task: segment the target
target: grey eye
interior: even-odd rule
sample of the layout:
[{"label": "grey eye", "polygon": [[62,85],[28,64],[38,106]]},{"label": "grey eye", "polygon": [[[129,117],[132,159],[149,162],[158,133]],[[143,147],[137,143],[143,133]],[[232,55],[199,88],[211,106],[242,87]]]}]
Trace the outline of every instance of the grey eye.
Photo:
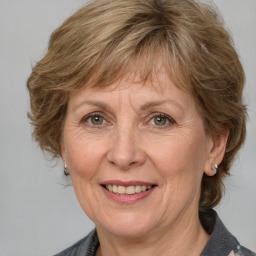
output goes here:
[{"label": "grey eye", "polygon": [[102,125],[104,122],[104,118],[102,116],[96,115],[94,116],[92,116],[88,118],[88,122],[92,124],[93,125]]},{"label": "grey eye", "polygon": [[158,126],[162,126],[166,125],[166,124],[168,121],[167,117],[162,116],[158,116],[153,118],[154,124]]}]

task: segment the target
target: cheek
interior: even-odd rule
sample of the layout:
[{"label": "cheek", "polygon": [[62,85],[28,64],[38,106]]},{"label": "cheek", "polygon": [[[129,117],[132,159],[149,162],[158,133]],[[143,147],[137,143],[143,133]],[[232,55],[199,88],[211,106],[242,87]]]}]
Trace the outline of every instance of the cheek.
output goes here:
[{"label": "cheek", "polygon": [[[202,137],[195,135],[197,134],[192,135],[188,138],[187,136],[174,136],[167,139],[158,143],[157,142],[153,148],[148,146],[149,152],[149,157],[156,167],[159,172],[167,182],[175,184],[185,183],[190,184],[194,184],[199,182],[202,176],[207,154],[206,140]],[[177,183],[177,179],[179,180]]]},{"label": "cheek", "polygon": [[205,149],[200,140],[194,139],[196,140],[185,141],[175,138],[170,142],[166,142],[160,146],[154,148],[151,153],[152,162],[154,162],[157,170],[162,177],[162,185],[165,189],[165,193],[163,199],[164,204],[169,206],[167,207],[168,215],[174,212],[178,212],[182,209],[186,209],[192,204],[198,206],[201,188],[201,182],[203,174],[204,162],[205,158],[203,157]]},{"label": "cheek", "polygon": [[95,193],[98,189],[98,180],[100,169],[101,164],[104,157],[104,140],[97,140],[81,136],[77,137],[73,136],[68,136],[70,137],[66,137],[66,154],[68,166],[70,170],[71,177],[74,190],[77,198],[82,208],[89,218],[93,219],[96,214],[96,217],[100,209],[100,202],[98,202],[98,198]]},{"label": "cheek", "polygon": [[89,138],[86,136],[74,136],[70,135],[66,140],[66,158],[68,166],[71,174],[76,175],[83,177],[90,177],[94,175],[98,168],[105,154],[106,146],[103,145],[106,144],[103,139],[100,140]]}]

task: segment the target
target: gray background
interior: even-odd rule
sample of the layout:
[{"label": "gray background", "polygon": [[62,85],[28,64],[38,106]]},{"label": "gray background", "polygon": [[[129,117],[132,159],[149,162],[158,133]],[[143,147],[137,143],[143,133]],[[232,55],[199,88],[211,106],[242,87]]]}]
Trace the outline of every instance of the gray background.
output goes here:
[{"label": "gray background", "polygon": [[[59,162],[55,165],[44,157],[36,144],[30,138],[31,129],[26,114],[29,108],[29,101],[25,83],[31,69],[31,65],[41,58],[45,52],[50,34],[66,18],[86,2],[81,0],[72,1],[68,0],[0,0],[0,84],[1,88],[0,99],[0,217],[0,256],[36,256],[51,255],[65,248],[85,235],[93,226],[80,208],[75,198],[72,187],[65,187],[61,184],[67,183],[62,174],[62,164]],[[255,168],[256,146],[256,84],[256,72],[255,68],[256,52],[256,0],[216,0],[215,2],[221,11],[228,27],[232,34],[247,75],[245,99],[248,104],[249,113],[247,141],[232,169],[232,175],[227,181],[227,193],[221,204],[217,209],[226,226],[231,230],[244,245],[256,251],[256,172]]]}]

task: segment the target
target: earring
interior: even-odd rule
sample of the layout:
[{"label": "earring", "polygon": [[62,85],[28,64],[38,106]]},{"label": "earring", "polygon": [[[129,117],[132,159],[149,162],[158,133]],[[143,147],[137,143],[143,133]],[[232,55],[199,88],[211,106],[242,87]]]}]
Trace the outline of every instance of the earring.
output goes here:
[{"label": "earring", "polygon": [[218,169],[218,165],[215,163],[214,162],[213,167],[214,175],[217,173]]},{"label": "earring", "polygon": [[64,167],[64,173],[67,177],[69,174],[69,172],[67,170],[67,164],[65,162]]}]

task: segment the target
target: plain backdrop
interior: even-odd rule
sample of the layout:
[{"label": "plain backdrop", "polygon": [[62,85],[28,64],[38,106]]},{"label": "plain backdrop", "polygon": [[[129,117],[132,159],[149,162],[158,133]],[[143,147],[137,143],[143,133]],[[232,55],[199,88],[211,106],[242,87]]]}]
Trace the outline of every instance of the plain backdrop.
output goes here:
[{"label": "plain backdrop", "polygon": [[[29,99],[26,87],[26,80],[31,71],[31,66],[44,55],[51,32],[79,7],[85,4],[83,0],[0,0],[0,147],[0,256],[41,256],[52,255],[65,248],[84,236],[92,229],[93,225],[80,208],[74,194],[72,186],[66,187],[62,185],[68,183],[63,176],[63,167],[61,162],[54,163],[47,160],[38,147],[31,139],[31,127],[26,116],[29,106]],[[256,55],[256,0],[215,0],[233,37],[247,76],[245,96],[249,112],[247,140],[231,170],[232,176],[226,181],[227,193],[217,210],[222,219],[228,228],[239,240],[242,244],[256,251],[256,172],[255,168],[256,150],[256,73],[255,65]]]}]

